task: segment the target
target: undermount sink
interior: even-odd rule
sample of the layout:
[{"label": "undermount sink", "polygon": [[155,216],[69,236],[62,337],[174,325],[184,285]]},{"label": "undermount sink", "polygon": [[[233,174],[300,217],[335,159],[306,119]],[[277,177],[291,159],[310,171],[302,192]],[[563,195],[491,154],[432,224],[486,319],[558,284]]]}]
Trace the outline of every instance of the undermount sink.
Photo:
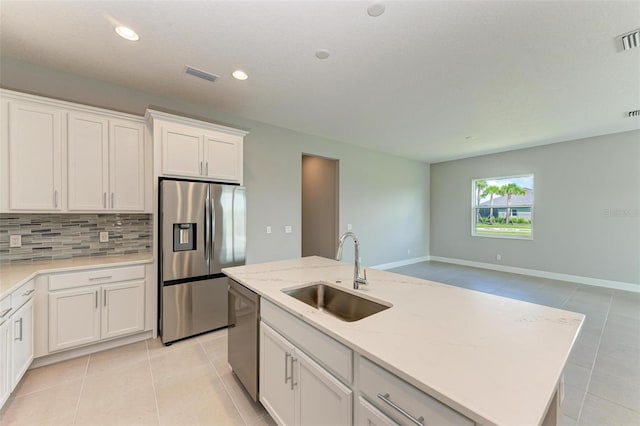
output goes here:
[{"label": "undermount sink", "polygon": [[329,285],[327,283],[319,282],[303,287],[294,289],[282,290],[282,292],[303,302],[321,311],[332,315],[341,320],[348,322],[357,321],[392,307],[350,293]]}]

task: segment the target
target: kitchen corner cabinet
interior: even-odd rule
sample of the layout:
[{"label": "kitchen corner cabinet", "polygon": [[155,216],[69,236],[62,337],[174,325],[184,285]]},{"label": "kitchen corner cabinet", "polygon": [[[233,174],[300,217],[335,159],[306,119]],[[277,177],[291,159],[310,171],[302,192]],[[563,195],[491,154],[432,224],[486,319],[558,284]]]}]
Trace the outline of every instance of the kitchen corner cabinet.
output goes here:
[{"label": "kitchen corner cabinet", "polygon": [[144,126],[140,123],[115,119],[96,114],[69,112],[67,125],[68,177],[68,211],[145,211],[144,181]]},{"label": "kitchen corner cabinet", "polygon": [[6,116],[2,120],[2,139],[7,140],[7,146],[2,147],[3,156],[8,154],[8,172],[9,193],[8,208],[12,210],[57,211],[62,210],[62,135],[61,131],[62,111],[58,108],[34,102],[9,99],[2,109],[6,108]]},{"label": "kitchen corner cabinet", "polygon": [[55,352],[130,334],[144,330],[144,296],[145,292],[144,265],[131,267],[91,270],[81,272],[55,275],[49,276],[49,352]]},{"label": "kitchen corner cabinet", "polygon": [[[11,354],[12,344],[11,340],[12,336],[11,331],[11,322],[9,321],[2,322],[0,318],[0,409],[8,398],[11,392]],[[7,314],[10,312],[3,310]]]},{"label": "kitchen corner cabinet", "polygon": [[260,325],[260,400],[278,423],[283,425],[306,424],[352,424],[352,391],[298,348],[262,321]]},{"label": "kitchen corner cabinet", "polygon": [[13,346],[12,355],[11,387],[15,388],[24,374],[30,366],[33,359],[34,350],[33,333],[33,300],[31,299],[16,311],[12,317]]},{"label": "kitchen corner cabinet", "polygon": [[147,119],[152,122],[155,145],[161,153],[160,175],[180,177],[187,177],[242,184],[243,180],[243,147],[244,137],[247,132],[227,127],[164,113],[158,111],[147,110]]}]

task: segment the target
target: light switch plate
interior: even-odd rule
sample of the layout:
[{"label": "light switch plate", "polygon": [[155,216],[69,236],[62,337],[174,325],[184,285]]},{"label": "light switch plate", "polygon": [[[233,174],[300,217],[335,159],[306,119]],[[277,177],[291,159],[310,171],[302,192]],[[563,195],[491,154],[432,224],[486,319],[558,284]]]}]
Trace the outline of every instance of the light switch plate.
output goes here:
[{"label": "light switch plate", "polygon": [[347,231],[352,231],[352,224],[347,224]]},{"label": "light switch plate", "polygon": [[108,242],[109,240],[109,233],[105,231],[99,233],[99,241],[102,242]]},{"label": "light switch plate", "polygon": [[10,235],[10,248],[18,248],[22,247],[21,236],[22,235]]},{"label": "light switch plate", "polygon": [[285,229],[285,233],[291,233],[292,231],[292,226],[288,225],[286,227],[285,225],[284,231]]}]

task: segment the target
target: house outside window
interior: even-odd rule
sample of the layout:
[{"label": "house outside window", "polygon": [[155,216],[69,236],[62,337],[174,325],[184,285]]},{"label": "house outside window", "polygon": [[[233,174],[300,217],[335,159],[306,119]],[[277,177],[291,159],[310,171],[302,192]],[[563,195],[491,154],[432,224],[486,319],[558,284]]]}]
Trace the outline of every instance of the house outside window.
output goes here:
[{"label": "house outside window", "polygon": [[533,173],[527,175],[473,179],[472,184],[472,236],[519,239],[533,239],[534,178]]}]

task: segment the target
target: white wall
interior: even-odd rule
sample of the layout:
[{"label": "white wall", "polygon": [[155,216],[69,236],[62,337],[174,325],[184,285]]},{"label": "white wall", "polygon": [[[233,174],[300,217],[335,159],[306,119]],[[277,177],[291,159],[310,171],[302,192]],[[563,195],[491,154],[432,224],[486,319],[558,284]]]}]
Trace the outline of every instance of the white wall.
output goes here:
[{"label": "white wall", "polygon": [[[361,242],[361,253],[364,265],[375,265],[428,255],[429,187],[429,165],[250,120],[241,117],[124,87],[34,65],[8,58],[0,60],[0,87],[141,115],[149,105],[205,118],[217,123],[245,129],[251,132],[245,139],[244,168],[248,213],[247,224],[248,234],[247,261],[251,263],[301,256],[301,155],[305,153],[340,159],[340,232],[346,232],[346,223],[351,223]],[[284,234],[284,225],[293,225],[293,234]],[[351,248],[345,251],[344,260],[352,260]],[[273,227],[273,233],[267,236],[265,229],[268,224]]]},{"label": "white wall", "polygon": [[[431,165],[431,222],[430,255],[434,256],[523,268],[640,285],[640,131],[633,131],[436,164]],[[471,181],[476,178],[518,175],[534,173],[535,188],[533,240],[513,240],[477,237],[471,236]],[[502,254],[502,262],[495,261],[497,253]]]}]

